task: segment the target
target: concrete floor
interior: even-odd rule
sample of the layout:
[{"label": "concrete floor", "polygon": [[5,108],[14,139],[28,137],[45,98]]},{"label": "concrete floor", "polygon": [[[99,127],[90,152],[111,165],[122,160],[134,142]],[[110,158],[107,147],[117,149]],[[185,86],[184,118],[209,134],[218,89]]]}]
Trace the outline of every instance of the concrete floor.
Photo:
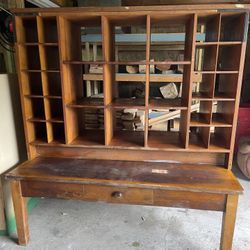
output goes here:
[{"label": "concrete floor", "polygon": [[[42,199],[38,206],[34,208],[29,217],[31,239],[27,248],[19,247],[14,240],[6,237],[0,237],[0,249],[12,250],[13,249],[47,249],[60,250],[64,249],[105,250],[172,250],[212,250],[219,249],[220,234],[222,213],[218,212],[211,212],[195,210],[139,206],[115,205],[76,201],[49,199]],[[239,171],[236,170],[236,174],[239,178],[245,190],[244,195],[240,197],[233,248],[235,250],[250,250],[250,181],[246,180]]]}]

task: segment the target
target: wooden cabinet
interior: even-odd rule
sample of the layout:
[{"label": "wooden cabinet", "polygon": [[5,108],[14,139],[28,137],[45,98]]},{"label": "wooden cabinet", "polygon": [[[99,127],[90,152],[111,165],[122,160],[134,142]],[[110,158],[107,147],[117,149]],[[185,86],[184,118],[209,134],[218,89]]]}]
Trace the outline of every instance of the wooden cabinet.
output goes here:
[{"label": "wooden cabinet", "polygon": [[[234,141],[238,110],[246,43],[248,16],[246,11],[216,11],[210,7],[192,10],[185,7],[176,9],[172,6],[161,10],[152,8],[136,8],[80,9],[62,10],[45,9],[16,11],[16,53],[25,130],[29,161],[17,171],[6,174],[13,182],[13,193],[22,191],[24,196],[40,196],[72,198],[87,200],[100,200],[108,202],[171,206],[180,206],[187,207],[235,212],[236,198],[241,189],[231,172]],[[166,125],[164,129],[155,128],[151,115],[152,110],[164,113],[157,121],[169,121],[171,116],[178,119],[178,125],[175,129]],[[130,39],[138,35],[139,42],[122,54],[117,55],[115,48],[120,42],[119,38],[121,34]],[[99,37],[96,57],[83,54],[83,48],[90,48],[82,41],[83,36]],[[121,119],[129,108],[140,114],[140,125],[125,126]],[[165,98],[154,89],[173,82],[179,94],[174,98]],[[62,164],[63,156],[73,172],[68,171],[56,177],[48,168],[47,156],[57,159],[52,164],[59,172],[66,163]],[[89,95],[88,87],[91,87],[92,80],[100,93],[97,98]],[[82,170],[87,166],[92,166],[97,172],[89,176]],[[213,171],[219,171],[221,179],[221,186],[214,180],[215,176]],[[121,69],[131,66],[135,73],[120,73]],[[146,168],[150,161],[152,171],[146,174],[138,170]],[[35,175],[36,167],[43,168],[46,175]],[[138,93],[122,91],[131,84]],[[97,66],[100,74],[90,74],[90,67]],[[168,167],[179,169],[171,178],[166,178],[171,171]],[[105,176],[100,175],[107,167],[111,171]],[[232,195],[234,207],[227,208]],[[190,178],[184,177],[185,169],[189,169]],[[154,161],[163,161],[160,170]],[[85,163],[83,159],[96,159],[98,163],[89,161]],[[63,177],[71,175],[75,178],[66,181]],[[74,164],[75,158],[80,158],[83,162]],[[89,179],[98,179],[97,183],[91,184]],[[139,182],[131,173],[139,174]],[[222,248],[227,249],[228,243],[223,242]],[[122,183],[116,183],[116,178],[122,179]],[[233,182],[234,190],[228,190]],[[123,171],[118,167],[125,164]],[[196,193],[203,192],[203,198]],[[172,30],[179,31],[174,36]],[[42,161],[38,165],[36,158]],[[131,160],[136,162],[131,167]],[[15,184],[18,179],[20,186]],[[162,42],[166,37],[168,42]],[[232,233],[232,228],[226,229]],[[173,67],[178,70],[172,72]]]}]

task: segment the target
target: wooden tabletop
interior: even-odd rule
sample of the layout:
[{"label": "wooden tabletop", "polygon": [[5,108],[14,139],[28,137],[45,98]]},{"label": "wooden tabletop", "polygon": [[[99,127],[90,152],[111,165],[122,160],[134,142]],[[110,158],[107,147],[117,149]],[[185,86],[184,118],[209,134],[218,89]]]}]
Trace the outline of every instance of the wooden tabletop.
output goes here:
[{"label": "wooden tabletop", "polygon": [[220,166],[198,165],[179,164],[173,163],[124,161],[108,160],[92,160],[65,158],[38,158],[27,161],[5,175],[7,179],[43,181],[90,184],[133,187],[151,188],[158,189],[173,190],[229,194],[242,193],[243,189],[236,178],[231,171]]}]

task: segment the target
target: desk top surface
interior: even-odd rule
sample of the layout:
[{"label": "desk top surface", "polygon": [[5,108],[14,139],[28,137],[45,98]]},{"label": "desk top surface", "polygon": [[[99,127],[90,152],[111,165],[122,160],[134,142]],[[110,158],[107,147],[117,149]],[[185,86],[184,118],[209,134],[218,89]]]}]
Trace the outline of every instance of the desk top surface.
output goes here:
[{"label": "desk top surface", "polygon": [[230,194],[241,193],[243,189],[236,178],[231,171],[218,166],[204,165],[194,165],[170,163],[155,162],[103,160],[99,160],[63,158],[38,158],[25,162],[6,174],[6,179],[22,180],[45,181],[71,183],[93,184],[117,186],[136,187],[182,191],[205,192],[213,193]]}]

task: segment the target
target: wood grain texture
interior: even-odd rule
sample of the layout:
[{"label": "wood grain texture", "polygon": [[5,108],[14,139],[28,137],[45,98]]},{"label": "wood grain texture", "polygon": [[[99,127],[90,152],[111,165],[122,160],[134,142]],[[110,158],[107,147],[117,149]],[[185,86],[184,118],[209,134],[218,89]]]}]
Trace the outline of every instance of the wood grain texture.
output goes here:
[{"label": "wood grain texture", "polygon": [[196,165],[147,162],[121,161],[104,160],[106,161],[62,158],[37,158],[26,162],[6,175],[9,179],[34,180],[39,180],[57,182],[91,184],[100,184],[118,186],[156,188],[168,190],[183,191],[206,192],[224,194],[230,194],[241,193],[242,189],[239,183],[232,173],[232,172],[222,168],[207,165],[201,166]]},{"label": "wood grain texture", "polygon": [[221,237],[221,242],[220,249],[223,250],[231,250],[232,248],[233,237],[235,225],[237,208],[238,202],[238,195],[227,195],[226,206],[225,212],[223,214],[222,230]]},{"label": "wood grain texture", "polygon": [[18,236],[18,240],[19,244],[25,246],[28,244],[29,240],[29,233],[28,218],[26,202],[25,198],[22,195],[21,185],[19,181],[14,180],[12,181],[11,182],[11,187],[13,202],[15,213],[17,229]]}]

